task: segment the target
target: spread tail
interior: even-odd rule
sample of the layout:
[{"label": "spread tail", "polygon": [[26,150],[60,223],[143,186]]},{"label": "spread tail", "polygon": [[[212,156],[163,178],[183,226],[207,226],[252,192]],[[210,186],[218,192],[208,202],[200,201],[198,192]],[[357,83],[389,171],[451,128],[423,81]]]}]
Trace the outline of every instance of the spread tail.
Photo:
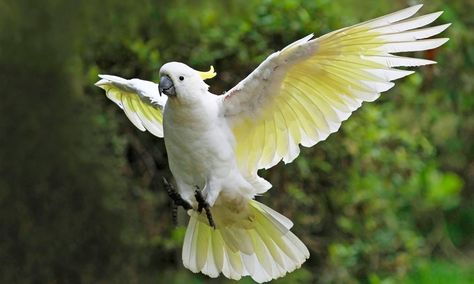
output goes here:
[{"label": "spread tail", "polygon": [[218,277],[221,272],[228,278],[238,280],[243,276],[249,275],[257,282],[262,283],[278,278],[300,267],[310,255],[306,247],[290,230],[293,224],[290,220],[272,209],[252,199],[249,203],[250,219],[245,226],[235,224],[231,226],[225,226],[217,224],[217,229],[213,229],[208,225],[207,220],[196,212],[192,211],[185,237],[182,256],[184,266],[195,273],[201,272],[211,277]]}]

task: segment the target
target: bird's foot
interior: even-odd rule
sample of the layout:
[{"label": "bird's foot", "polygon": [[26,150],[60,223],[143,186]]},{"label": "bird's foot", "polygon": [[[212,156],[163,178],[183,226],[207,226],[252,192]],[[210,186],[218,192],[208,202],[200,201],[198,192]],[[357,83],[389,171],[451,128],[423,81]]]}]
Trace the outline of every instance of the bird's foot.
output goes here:
[{"label": "bird's foot", "polygon": [[166,189],[169,197],[171,198],[172,202],[172,213],[173,223],[177,225],[177,212],[178,206],[181,206],[186,210],[192,209],[192,206],[185,200],[181,197],[181,196],[167,180],[163,176],[163,182],[164,186]]},{"label": "bird's foot", "polygon": [[197,208],[198,213],[201,213],[203,209],[204,209],[210,226],[214,229],[216,229],[216,227],[210,208],[209,204],[207,203],[202,195],[201,191],[198,189],[196,189],[195,192],[195,196],[196,200],[198,203],[198,210]]}]

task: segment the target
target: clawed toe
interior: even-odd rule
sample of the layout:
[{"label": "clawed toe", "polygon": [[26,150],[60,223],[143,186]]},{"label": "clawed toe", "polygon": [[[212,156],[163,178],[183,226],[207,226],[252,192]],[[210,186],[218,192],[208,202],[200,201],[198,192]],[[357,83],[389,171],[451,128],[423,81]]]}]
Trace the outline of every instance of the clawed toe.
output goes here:
[{"label": "clawed toe", "polygon": [[201,191],[198,189],[196,189],[195,192],[195,196],[196,200],[198,203],[198,208],[197,210],[200,214],[202,211],[202,209],[204,209],[210,226],[216,229],[215,223],[211,212],[209,204],[207,203],[202,195]]},{"label": "clawed toe", "polygon": [[[163,177],[163,183],[171,200],[173,201],[172,210],[173,223],[177,225],[177,207],[180,206],[186,210],[193,209],[192,205],[182,198],[181,196],[167,180]],[[210,226],[216,229],[215,223],[211,212],[209,204],[207,203],[202,195],[202,193],[198,188],[195,192],[195,197],[198,204],[197,210],[200,214],[204,208]]]},{"label": "clawed toe", "polygon": [[186,210],[192,209],[192,207],[188,202],[184,200],[181,196],[174,188],[171,184],[169,184],[167,180],[163,176],[163,183],[165,188],[166,188],[168,195],[172,201],[173,202],[172,207],[172,213],[173,223],[177,225],[177,210],[178,206],[181,206]]}]

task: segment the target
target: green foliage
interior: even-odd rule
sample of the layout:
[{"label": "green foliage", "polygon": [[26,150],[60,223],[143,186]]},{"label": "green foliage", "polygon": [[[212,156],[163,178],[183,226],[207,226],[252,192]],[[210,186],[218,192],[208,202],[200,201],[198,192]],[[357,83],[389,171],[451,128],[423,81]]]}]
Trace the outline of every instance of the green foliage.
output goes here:
[{"label": "green foliage", "polygon": [[[81,97],[81,70],[74,60],[77,38],[75,32],[79,21],[75,14],[66,12],[71,6],[50,1],[35,9],[26,9],[24,3],[18,2],[8,4],[5,9],[0,9],[1,28],[9,27],[10,31],[0,33],[0,77],[3,93],[0,108],[0,221],[1,225],[0,258],[0,283],[42,283],[95,282],[102,279],[120,279],[124,261],[129,261],[129,247],[121,239],[123,227],[131,218],[125,219],[123,199],[126,195],[125,188],[126,179],[121,176],[119,171],[110,171],[124,165],[121,146],[115,143],[117,127],[97,105]],[[21,17],[30,21],[11,23]],[[40,21],[47,26],[40,28]],[[47,33],[41,32],[47,27]]]},{"label": "green foliage", "polygon": [[[0,105],[0,221],[2,233],[0,237],[1,282],[170,283],[233,283],[222,278],[212,280],[184,269],[179,258],[185,227],[173,228],[168,198],[160,185],[161,177],[169,175],[163,141],[135,129],[117,107],[105,99],[101,90],[93,86],[99,73],[158,80],[157,70],[162,63],[175,60],[186,62],[195,68],[205,70],[213,64],[219,77],[210,82],[212,92],[220,93],[232,87],[272,52],[310,33],[318,35],[407,6],[406,1],[385,3],[342,1],[183,1],[91,1],[75,2],[48,0],[31,8],[29,1],[0,2],[0,77],[3,93]],[[457,0],[447,3],[436,0],[426,3],[425,12],[444,10],[440,23],[453,22],[446,34],[452,40],[440,49],[415,55],[436,59],[440,64],[418,69],[416,74],[398,82],[397,86],[374,103],[366,104],[344,123],[340,131],[311,149],[305,149],[293,164],[262,172],[276,187],[260,199],[295,222],[294,231],[310,248],[311,258],[302,268],[274,283],[423,283],[472,283],[472,263],[467,257],[474,247],[474,146],[474,91],[474,35],[470,1]],[[180,224],[185,224],[187,217],[180,213]],[[445,260],[428,262],[434,255]],[[241,283],[253,283],[248,277]]]},{"label": "green foliage", "polygon": [[430,262],[424,262],[418,265],[414,270],[404,282],[404,283],[409,284],[437,284],[450,283],[455,284],[474,283],[474,266],[459,265],[454,263],[450,263],[446,261],[434,260]]}]

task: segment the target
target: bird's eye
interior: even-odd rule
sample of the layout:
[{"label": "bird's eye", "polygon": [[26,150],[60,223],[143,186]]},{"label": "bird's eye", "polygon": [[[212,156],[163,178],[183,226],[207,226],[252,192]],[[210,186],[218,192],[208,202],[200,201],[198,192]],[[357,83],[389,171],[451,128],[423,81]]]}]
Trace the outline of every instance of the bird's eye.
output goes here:
[{"label": "bird's eye", "polygon": [[179,78],[180,81],[183,81],[184,79],[183,75],[182,77],[181,75]]}]

